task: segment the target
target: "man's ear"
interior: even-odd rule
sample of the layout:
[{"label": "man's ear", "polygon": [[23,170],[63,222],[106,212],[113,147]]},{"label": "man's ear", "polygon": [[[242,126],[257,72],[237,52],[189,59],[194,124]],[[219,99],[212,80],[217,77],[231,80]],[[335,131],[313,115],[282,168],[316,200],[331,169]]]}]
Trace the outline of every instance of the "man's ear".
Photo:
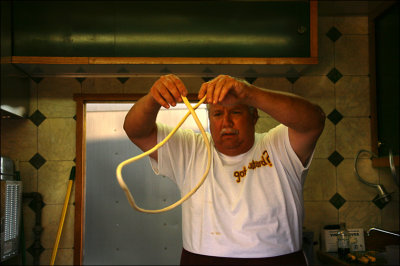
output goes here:
[{"label": "man's ear", "polygon": [[256,108],[254,108],[253,115],[253,120],[254,126],[257,122],[259,117],[258,113],[258,109]]}]

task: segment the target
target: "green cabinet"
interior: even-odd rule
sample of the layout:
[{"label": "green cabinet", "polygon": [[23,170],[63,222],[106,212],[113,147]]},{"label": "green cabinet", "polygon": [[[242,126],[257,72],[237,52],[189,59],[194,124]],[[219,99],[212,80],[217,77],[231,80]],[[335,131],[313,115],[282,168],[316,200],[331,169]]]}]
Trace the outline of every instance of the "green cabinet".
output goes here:
[{"label": "green cabinet", "polygon": [[283,57],[310,57],[310,1],[304,1],[106,1],[13,1],[13,56],[92,57],[249,57],[260,58]]}]

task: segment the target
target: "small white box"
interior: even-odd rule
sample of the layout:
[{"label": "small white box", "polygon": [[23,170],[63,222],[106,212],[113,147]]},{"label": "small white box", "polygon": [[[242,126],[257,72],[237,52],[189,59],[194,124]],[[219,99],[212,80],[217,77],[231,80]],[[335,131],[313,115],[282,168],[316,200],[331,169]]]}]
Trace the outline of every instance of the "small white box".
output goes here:
[{"label": "small white box", "polygon": [[329,252],[337,252],[338,247],[337,246],[337,233],[339,229],[323,229],[321,233],[321,247],[322,251]]},{"label": "small white box", "polygon": [[[340,229],[323,229],[321,233],[321,247],[322,251],[329,252],[337,252],[337,233]],[[350,250],[353,251],[365,251],[364,229],[360,228],[357,228],[353,229],[347,229],[350,235]]]},{"label": "small white box", "polygon": [[365,247],[364,230],[361,228],[356,228],[354,229],[348,229],[348,230],[350,234],[350,251],[365,251]]}]

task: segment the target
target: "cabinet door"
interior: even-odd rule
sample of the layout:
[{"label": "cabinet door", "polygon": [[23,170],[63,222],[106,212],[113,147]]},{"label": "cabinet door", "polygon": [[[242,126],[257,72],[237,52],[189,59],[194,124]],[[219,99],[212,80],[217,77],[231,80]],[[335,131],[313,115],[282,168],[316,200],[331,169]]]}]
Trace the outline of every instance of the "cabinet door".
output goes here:
[{"label": "cabinet door", "polygon": [[399,44],[399,2],[389,8],[374,19],[375,71],[375,84],[372,84],[371,89],[375,89],[375,93],[371,94],[372,105],[375,105],[376,111],[372,110],[372,145],[375,153],[382,157],[387,157],[390,149],[397,158],[398,165],[399,145],[399,76]]}]

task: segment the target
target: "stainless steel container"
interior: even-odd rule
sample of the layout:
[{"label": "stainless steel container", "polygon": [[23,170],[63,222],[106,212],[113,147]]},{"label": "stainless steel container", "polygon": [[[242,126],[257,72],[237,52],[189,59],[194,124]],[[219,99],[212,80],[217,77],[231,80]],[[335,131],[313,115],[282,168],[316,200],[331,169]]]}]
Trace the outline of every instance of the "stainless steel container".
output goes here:
[{"label": "stainless steel container", "polygon": [[10,158],[1,156],[1,161],[1,202],[1,233],[0,248],[1,262],[17,255],[19,248],[20,226],[21,207],[22,197],[22,182],[16,180],[16,178],[13,161]]}]

